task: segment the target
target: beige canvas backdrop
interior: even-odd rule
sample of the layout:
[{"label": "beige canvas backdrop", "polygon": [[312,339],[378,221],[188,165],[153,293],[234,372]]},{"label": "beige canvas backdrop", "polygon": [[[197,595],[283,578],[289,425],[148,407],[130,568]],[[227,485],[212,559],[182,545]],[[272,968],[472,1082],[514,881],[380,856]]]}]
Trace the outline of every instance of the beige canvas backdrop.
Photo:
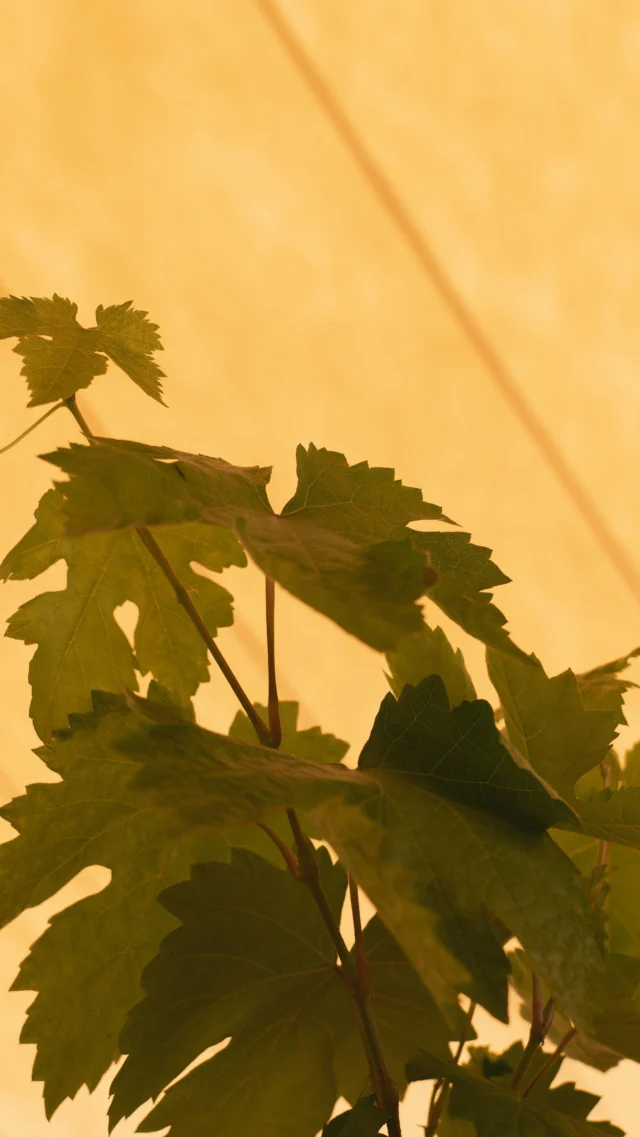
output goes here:
[{"label": "beige canvas backdrop", "polygon": [[[89,324],[96,305],[132,299],[162,326],[168,411],[155,405],[114,369],[80,401],[89,419],[101,431],[213,453],[239,463],[275,463],[274,496],[281,503],[293,486],[295,443],[311,441],[396,470],[486,543],[515,582],[501,591],[516,641],[539,654],[549,671],[593,666],[630,649],[640,640],[637,605],[358,169],[253,0],[121,0],[23,0],[3,5],[0,65],[2,140],[0,288],[3,292],[70,295]],[[640,421],[640,165],[636,140],[640,107],[640,6],[631,0],[482,0],[282,0],[281,9],[313,56],[547,428],[634,561],[640,552],[637,444]],[[282,694],[301,699],[303,716],[361,746],[385,686],[380,658],[286,596],[278,602]],[[34,1048],[16,1043],[29,995],[0,994],[0,1137],[103,1134],[106,1085],[63,1106],[48,1126],[30,1072]],[[3,798],[42,776],[28,719],[27,650],[5,639],[0,642]],[[36,499],[49,483],[50,470],[33,457],[74,436],[73,422],[59,413],[1,463],[3,549],[28,528]],[[239,570],[228,575],[240,622],[220,640],[254,697],[264,696],[262,619],[257,578]],[[29,913],[0,935],[0,988],[6,990],[24,953],[56,907],[105,882],[104,869],[84,872],[46,912]],[[605,1093],[598,1115],[640,1133],[635,1074],[624,1064],[605,1078],[576,1067],[581,1084]],[[6,345],[0,354],[2,443],[31,422],[17,358]],[[226,728],[235,708],[216,675],[198,698],[203,721]],[[0,593],[3,618],[41,586],[12,584]],[[408,1133],[422,1117],[424,1090],[414,1090],[405,1109]],[[630,733],[640,733],[640,699],[631,698]],[[464,648],[475,670],[482,667],[482,650],[467,641]],[[57,587],[63,574],[53,569],[46,587]]]}]

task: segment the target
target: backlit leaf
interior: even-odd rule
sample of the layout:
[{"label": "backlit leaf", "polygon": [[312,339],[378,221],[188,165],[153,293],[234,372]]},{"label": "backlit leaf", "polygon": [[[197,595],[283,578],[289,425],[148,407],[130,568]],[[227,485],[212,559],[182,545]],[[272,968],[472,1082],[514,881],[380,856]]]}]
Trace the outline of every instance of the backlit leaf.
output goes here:
[{"label": "backlit leaf", "polygon": [[[38,646],[28,670],[33,693],[31,713],[37,732],[45,742],[53,729],[66,727],[68,713],[90,710],[92,689],[116,692],[137,687],[135,668],[144,674],[149,672],[184,703],[209,676],[206,646],[177,602],[171,586],[132,529],[74,539],[65,537],[61,495],[55,489],[45,494],[36,513],[36,523],[0,564],[0,578],[32,579],[62,558],[69,566],[65,590],[45,593],[28,601],[10,618],[7,635]],[[204,524],[165,526],[155,537],[212,632],[233,622],[232,598],[224,588],[191,569],[193,561],[215,571],[247,562],[232,532]],[[114,610],[129,599],[139,608],[133,650],[114,617]]]},{"label": "backlit leaf", "polygon": [[118,1036],[130,1009],[140,997],[140,974],[173,924],[170,914],[155,901],[160,890],[186,877],[193,859],[227,858],[227,847],[217,834],[178,837],[167,830],[165,816],[151,808],[140,809],[139,797],[128,788],[132,767],[114,748],[114,743],[134,717],[116,696],[97,696],[94,713],[71,717],[71,729],[60,733],[37,753],[63,781],[30,786],[25,796],[16,799],[0,811],[20,835],[0,846],[0,925],[7,924],[27,908],[38,905],[57,892],[87,866],[101,865],[111,870],[111,881],[103,890],[56,914],[23,963],[13,988],[39,992],[29,1011],[21,1041],[38,1044],[33,1077],[43,1083],[48,1116],[67,1097],[73,1097],[84,1083],[93,1090],[106,1070],[119,1057]]},{"label": "backlit leaf", "polygon": [[450,704],[456,706],[464,700],[476,700],[476,695],[472,681],[466,669],[461,650],[454,651],[441,627],[432,628],[425,624],[418,631],[401,639],[395,650],[386,653],[386,660],[391,672],[387,677],[394,695],[398,698],[406,684],[416,685],[423,679],[435,674],[440,676],[445,685]]}]

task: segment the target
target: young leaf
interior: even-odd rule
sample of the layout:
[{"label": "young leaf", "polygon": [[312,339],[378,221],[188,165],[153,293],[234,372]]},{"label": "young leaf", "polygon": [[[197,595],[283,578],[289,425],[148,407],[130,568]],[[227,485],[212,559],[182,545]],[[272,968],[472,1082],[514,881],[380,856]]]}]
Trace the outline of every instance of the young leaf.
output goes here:
[{"label": "young leaf", "polygon": [[325,615],[378,651],[394,647],[400,636],[421,627],[421,611],[415,601],[423,594],[426,570],[425,558],[414,549],[409,538],[361,546],[348,537],[296,516],[280,517],[272,513],[264,490],[270,471],[233,467],[222,460],[181,454],[167,449],[111,442],[96,447],[75,446],[46,457],[72,477],[57,487],[64,496],[70,533],[77,534],[137,526],[200,520],[235,528],[248,552],[262,571],[295,596]]},{"label": "young leaf", "polygon": [[455,524],[444,516],[440,507],[425,502],[419,489],[404,486],[401,481],[395,479],[393,469],[370,467],[365,461],[349,466],[344,455],[311,445],[306,449],[301,445],[297,446],[296,459],[298,482],[296,493],[284,507],[283,515],[297,515],[348,537],[360,544],[368,544],[380,540],[401,539],[407,534],[403,531],[410,522],[418,520],[439,520]]},{"label": "young leaf", "polygon": [[506,1018],[506,960],[492,921],[495,916],[520,940],[577,1020],[591,1018],[604,968],[586,899],[574,866],[544,833],[521,829],[482,810],[482,786],[474,806],[452,799],[460,779],[455,773],[448,783],[446,761],[439,780],[389,769],[352,770],[339,765],[320,766],[187,725],[161,726],[140,721],[139,731],[124,743],[127,754],[145,763],[134,781],[141,794],[164,806],[184,825],[229,827],[265,816],[274,806],[287,805],[310,811],[315,833],[327,839],[372,900],[383,919],[445,1012],[454,1004],[461,989],[499,1017]]},{"label": "young leaf", "polygon": [[571,1082],[552,1090],[535,1088],[528,1097],[522,1097],[493,1077],[485,1077],[467,1068],[425,1054],[408,1064],[407,1075],[411,1081],[444,1077],[454,1084],[449,1104],[449,1112],[452,1117],[473,1121],[479,1137],[519,1137],[530,1132],[533,1137],[599,1137],[624,1136],[623,1132],[605,1122],[602,1129],[599,1123],[585,1120],[585,1108],[589,1113],[599,1099],[577,1090]]},{"label": "young leaf", "polygon": [[[339,1096],[336,1081],[343,1047],[350,1055],[361,1050],[354,1010],[346,986],[335,967],[335,949],[308,892],[295,880],[249,852],[234,852],[230,865],[195,865],[189,882],[169,888],[161,900],[182,926],[169,935],[142,978],[148,996],[133,1010],[120,1042],[129,1057],[113,1082],[112,1124],[158,1093],[204,1050],[232,1035],[230,1045],[179,1083],[145,1122],[143,1128],[172,1124],[172,1134],[214,1132],[221,1137],[252,1136],[256,1117],[290,1137],[313,1137]],[[381,1011],[380,1032],[383,1047],[390,1037],[395,1045],[388,1057],[392,1072],[402,1079],[404,1064],[428,1038],[443,1058],[448,1053],[446,1025],[396,945],[377,920],[364,931],[374,951],[372,981],[381,981],[382,991],[374,996],[374,1013]],[[318,854],[323,889],[335,917],[339,919],[346,883],[344,871],[321,849]],[[412,1007],[401,1002],[409,994],[417,1000]],[[393,983],[402,973],[402,987]],[[286,1117],[280,1106],[287,1101]]]},{"label": "young leaf", "polygon": [[386,653],[386,660],[391,672],[387,677],[394,695],[399,698],[406,683],[416,685],[423,679],[435,674],[440,676],[445,685],[450,704],[455,707],[464,700],[471,701],[476,699],[475,689],[466,668],[460,649],[454,651],[441,627],[432,628],[425,624],[417,632],[404,637],[399,641],[396,649]]},{"label": "young leaf", "polygon": [[163,350],[158,331],[158,326],[147,319],[148,313],[131,307],[132,301],[104,308],[101,304],[95,311],[101,349],[118,366],[149,396],[162,403],[162,388],[160,380],[165,376],[153,358],[153,352]]},{"label": "young leaf", "polygon": [[[62,558],[69,566],[65,590],[44,593],[27,602],[10,618],[7,635],[38,646],[28,670],[33,693],[31,713],[38,735],[46,742],[53,729],[66,727],[68,713],[90,710],[92,689],[119,692],[124,688],[137,689],[135,669],[151,673],[184,703],[209,676],[206,648],[183,610],[177,605],[171,587],[133,530],[126,530],[74,539],[65,537],[62,496],[55,490],[46,492],[37,510],[35,525],[5,558],[0,568],[2,579],[32,579]],[[195,601],[212,634],[233,622],[232,599],[228,591],[190,568],[193,561],[217,572],[230,565],[246,565],[245,555],[230,531],[203,524],[166,526],[156,535],[160,546]],[[135,602],[139,612],[132,649],[114,617],[114,610],[127,600]]]},{"label": "young leaf", "polygon": [[509,738],[518,751],[526,758],[535,771],[564,796],[573,799],[573,786],[578,779],[604,759],[617,734],[618,714],[615,709],[587,709],[582,701],[576,676],[569,670],[552,678],[548,677],[534,655],[526,666],[489,648],[487,652],[487,662],[490,678],[500,697]]},{"label": "young leaf", "polygon": [[353,1108],[340,1114],[327,1123],[322,1132],[322,1137],[375,1137],[389,1116],[376,1105],[375,1094],[358,1100]]},{"label": "young leaf", "polygon": [[177,837],[166,829],[165,817],[152,809],[141,810],[139,798],[127,788],[133,767],[114,748],[115,740],[127,731],[132,715],[118,697],[99,695],[92,714],[71,717],[71,727],[37,752],[63,781],[32,786],[0,812],[21,834],[0,847],[0,925],[5,925],[22,912],[52,896],[86,866],[101,865],[112,870],[108,886],[53,917],[49,928],[31,949],[14,984],[14,989],[38,991],[22,1033],[22,1041],[38,1044],[33,1078],[43,1081],[47,1116],[85,1083],[91,1091],[119,1054],[117,1038],[129,1010],[140,997],[139,977],[174,921],[155,900],[160,890],[187,875],[193,859],[227,858],[227,847],[216,834]]},{"label": "young leaf", "polygon": [[118,365],[151,397],[162,402],[160,380],[164,375],[153,359],[152,352],[163,349],[155,325],[147,321],[147,312],[131,309],[131,301],[105,309],[100,305],[96,312],[97,326],[86,329],[77,320],[77,305],[55,294],[52,298],[0,297],[0,338],[18,337],[18,345],[13,349],[25,359],[22,371],[31,392],[30,407],[70,397],[78,390],[89,386],[93,378],[107,371],[107,355]]}]

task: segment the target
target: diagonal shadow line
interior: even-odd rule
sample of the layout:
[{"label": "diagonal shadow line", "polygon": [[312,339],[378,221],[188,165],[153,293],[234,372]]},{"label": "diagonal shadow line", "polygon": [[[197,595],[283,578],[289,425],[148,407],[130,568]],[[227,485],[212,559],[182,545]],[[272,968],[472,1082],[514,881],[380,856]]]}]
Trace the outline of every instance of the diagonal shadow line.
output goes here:
[{"label": "diagonal shadow line", "polygon": [[567,461],[544,423],[525,398],[514,376],[438,258],[397,190],[361,137],[339,100],[277,5],[270,0],[256,0],[256,4],[291,61],[329,120],[381,205],[404,239],[505,399],[536,445],[606,556],[640,605],[640,576],[630,556],[609,525],[578,475]]}]

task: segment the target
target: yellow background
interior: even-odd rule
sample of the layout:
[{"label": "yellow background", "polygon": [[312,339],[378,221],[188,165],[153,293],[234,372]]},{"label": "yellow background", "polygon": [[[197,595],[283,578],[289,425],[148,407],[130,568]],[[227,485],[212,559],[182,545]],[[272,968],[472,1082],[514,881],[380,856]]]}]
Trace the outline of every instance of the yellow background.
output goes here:
[{"label": "yellow background", "polygon": [[[258,3],[246,0],[22,0],[3,4],[0,66],[2,145],[0,291],[34,295],[68,294],[90,325],[95,306],[131,299],[161,325],[168,411],[154,404],[113,368],[79,401],[96,430],[222,456],[241,464],[275,464],[273,501],[282,503],[293,487],[295,443],[311,441],[396,470],[495,551],[495,560],[515,581],[499,592],[517,643],[538,653],[549,671],[588,668],[631,649],[640,639],[638,605],[448,309],[307,87]],[[640,165],[636,130],[640,115],[640,4],[626,0],[281,0],[281,7],[526,396],[633,561],[640,551],[637,439],[640,422]],[[380,658],[286,596],[278,601],[282,695],[300,697],[306,722],[317,721],[359,747],[385,688]],[[106,1088],[63,1105],[49,1126],[29,1076],[33,1049],[16,1043],[29,994],[0,995],[0,1137],[102,1135]],[[3,739],[0,786],[3,799],[42,776],[28,719],[27,652],[21,643],[0,641]],[[33,457],[76,435],[71,417],[58,414],[1,462],[3,551],[24,533],[51,471]],[[264,697],[262,620],[258,574],[233,570],[225,581],[236,595],[240,623],[219,639],[254,697]],[[605,1093],[597,1112],[639,1134],[637,1076],[624,1064],[605,1078],[575,1066],[581,1084]],[[5,346],[0,353],[2,445],[31,421],[18,358]],[[17,920],[0,938],[0,988],[6,990],[27,947],[61,901]],[[216,675],[198,698],[203,721],[226,728],[235,708]],[[7,584],[0,597],[3,618],[42,586]],[[64,891],[65,902],[104,882],[104,870],[88,870]],[[422,1118],[424,1090],[415,1089],[404,1112],[408,1134]],[[640,699],[631,696],[628,734],[640,734]],[[483,652],[473,643],[464,649],[477,676]],[[63,580],[59,565],[47,575],[47,588]]]}]

